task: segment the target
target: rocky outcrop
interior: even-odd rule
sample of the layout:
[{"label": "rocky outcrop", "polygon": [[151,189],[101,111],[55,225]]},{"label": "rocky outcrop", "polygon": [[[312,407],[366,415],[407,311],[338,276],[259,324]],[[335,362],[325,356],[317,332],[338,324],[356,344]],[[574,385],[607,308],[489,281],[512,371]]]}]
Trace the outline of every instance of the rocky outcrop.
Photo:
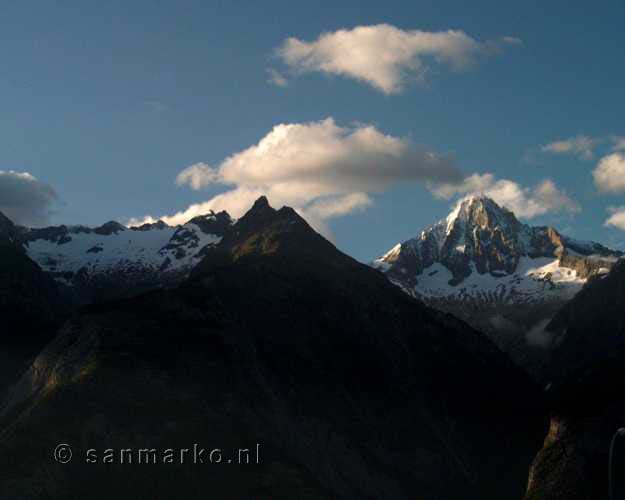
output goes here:
[{"label": "rocky outcrop", "polygon": [[572,254],[564,250],[558,259],[561,266],[574,270],[580,278],[587,279],[594,275],[605,274],[617,263],[617,258],[614,254],[596,255],[586,256],[578,254]]},{"label": "rocky outcrop", "polygon": [[[587,466],[583,451],[580,447],[584,444],[579,438],[581,428],[572,428],[575,424],[560,417],[552,417],[548,433],[542,448],[534,460],[530,469],[527,491],[524,500],[587,500],[591,498],[600,498],[601,494],[589,484],[585,478]],[[601,489],[605,494],[605,487]]]}]

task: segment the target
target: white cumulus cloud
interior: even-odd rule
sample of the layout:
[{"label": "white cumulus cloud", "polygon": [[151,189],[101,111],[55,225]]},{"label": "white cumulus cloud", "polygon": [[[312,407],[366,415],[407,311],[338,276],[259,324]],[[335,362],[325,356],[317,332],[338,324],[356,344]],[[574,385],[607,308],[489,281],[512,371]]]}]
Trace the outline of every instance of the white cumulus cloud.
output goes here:
[{"label": "white cumulus cloud", "polygon": [[497,42],[479,42],[462,31],[453,30],[434,32],[415,30],[403,30],[388,24],[362,26],[321,34],[316,40],[309,42],[292,37],[285,40],[276,52],[283,62],[296,73],[318,72],[349,77],[362,81],[387,94],[392,94],[401,92],[408,78],[422,81],[433,63],[446,66],[456,71],[465,69],[473,64],[478,56],[499,51],[502,44],[520,45],[521,41],[514,37],[505,37]]},{"label": "white cumulus cloud", "polygon": [[48,184],[37,179],[28,172],[6,171],[0,170],[0,211],[15,223],[28,226],[41,226],[47,224],[53,208],[58,199],[56,191]]},{"label": "white cumulus cloud", "polygon": [[602,158],[593,172],[593,176],[595,184],[600,191],[610,193],[619,193],[625,191],[625,153],[615,152]]},{"label": "white cumulus cloud", "polygon": [[[231,186],[231,189],[202,203],[194,205],[174,215],[162,217],[168,224],[182,224],[194,216],[213,210],[227,210],[234,218],[242,215],[259,195],[266,195],[274,206],[290,205],[309,218],[320,222],[365,208],[372,203],[369,194],[382,191],[396,184],[405,182],[440,183],[460,182],[463,176],[451,159],[438,155],[403,138],[384,134],[372,125],[338,126],[332,118],[314,122],[277,125],[256,144],[230,156],[213,169],[204,163],[193,165],[183,170],[176,179],[179,184],[187,184],[196,189],[213,184]],[[150,219],[133,220],[136,224]]]},{"label": "white cumulus cloud", "polygon": [[438,198],[449,199],[459,195],[485,195],[490,197],[499,204],[511,210],[519,217],[528,219],[549,213],[562,212],[576,213],[580,211],[580,206],[565,193],[556,186],[554,182],[548,179],[531,188],[522,186],[518,183],[508,179],[496,179],[492,173],[476,174],[467,177],[459,183],[431,184],[430,189]]}]

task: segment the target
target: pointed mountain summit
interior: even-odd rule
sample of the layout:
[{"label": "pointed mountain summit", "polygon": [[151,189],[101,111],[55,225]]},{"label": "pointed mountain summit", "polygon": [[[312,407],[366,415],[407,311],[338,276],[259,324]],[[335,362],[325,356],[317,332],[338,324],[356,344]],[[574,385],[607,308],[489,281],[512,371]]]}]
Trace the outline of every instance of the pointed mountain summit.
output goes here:
[{"label": "pointed mountain summit", "polygon": [[110,221],[93,230],[95,234],[107,236],[128,230],[125,226],[120,223],[116,221]]},{"label": "pointed mountain summit", "polygon": [[[523,264],[522,259],[555,258],[567,261],[570,267],[586,277],[602,267],[608,267],[622,252],[614,251],[594,242],[581,242],[562,235],[552,227],[534,227],[521,223],[511,211],[499,205],[487,196],[472,196],[459,201],[453,211],[444,219],[425,229],[416,237],[396,246],[372,264],[386,272],[391,279],[410,289],[420,292],[420,276],[441,269],[430,269],[440,263],[451,275],[447,284],[453,287],[461,285],[469,276],[489,274],[494,277],[515,274]],[[574,257],[586,258],[592,257],[592,261],[599,262],[601,266],[593,266],[591,262],[576,262]]]},{"label": "pointed mountain summit", "polygon": [[248,212],[236,222],[229,233],[225,235],[221,242],[206,253],[206,257],[194,270],[194,275],[200,275],[212,266],[235,262],[241,260],[249,262],[267,258],[281,259],[281,266],[296,259],[301,263],[311,261],[324,262],[326,267],[356,264],[355,260],[340,252],[328,241],[312,229],[308,224],[294,209],[285,206],[278,210],[271,207],[266,197],[259,197]]},{"label": "pointed mountain summit", "polygon": [[446,218],[420,232],[416,237],[397,245],[371,264],[387,275],[390,280],[409,294],[420,298],[433,307],[456,315],[487,334],[519,363],[534,372],[547,361],[545,339],[535,333],[557,310],[580,290],[591,276],[605,274],[623,254],[596,243],[580,241],[567,237],[553,228],[544,226],[530,226],[519,221],[513,212],[485,196],[471,196],[459,201]]},{"label": "pointed mountain summit", "polygon": [[257,213],[270,210],[272,208],[269,203],[268,199],[265,195],[261,195],[254,203],[248,212]]}]

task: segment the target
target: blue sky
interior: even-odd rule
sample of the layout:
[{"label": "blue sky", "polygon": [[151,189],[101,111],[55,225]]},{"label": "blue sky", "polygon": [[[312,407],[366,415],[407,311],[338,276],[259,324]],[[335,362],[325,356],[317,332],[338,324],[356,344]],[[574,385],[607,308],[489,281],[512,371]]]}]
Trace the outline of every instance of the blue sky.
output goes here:
[{"label": "blue sky", "polygon": [[[604,227],[609,208],[625,205],[617,157],[608,173],[617,176],[615,189],[599,189],[592,173],[616,145],[610,137],[625,136],[625,4],[610,0],[590,5],[586,2],[525,2],[505,5],[501,2],[335,2],[324,4],[291,2],[67,2],[63,4],[22,2],[3,7],[0,92],[0,171],[28,172],[58,193],[49,222],[97,225],[113,218],[125,222],[132,217],[172,215],[234,188],[213,182],[197,190],[174,182],[184,168],[202,162],[214,169],[224,165],[224,160],[257,144],[278,124],[309,124],[332,118],[343,140],[366,123],[379,132],[447,158],[462,175],[491,173],[494,180],[507,180],[528,191],[547,179],[575,204],[575,210],[557,205],[527,220],[533,224],[552,224],[574,236],[625,248],[625,232],[617,227]],[[290,65],[275,52],[290,36],[309,44],[325,33],[383,24],[408,32],[461,31],[472,40],[496,44],[499,52],[476,56],[474,63],[460,72],[426,57],[421,60],[428,70],[420,83],[414,74],[408,75],[401,92],[387,94],[364,80]],[[368,203],[350,212],[320,222],[340,249],[367,261],[446,214],[455,197],[437,199],[423,181],[406,174],[401,164],[393,181],[375,189],[367,184]],[[543,145],[581,135],[595,139],[591,156],[541,151]],[[277,70],[289,80],[286,87],[268,84],[268,67]],[[523,44],[502,42],[504,36],[519,38]]]}]

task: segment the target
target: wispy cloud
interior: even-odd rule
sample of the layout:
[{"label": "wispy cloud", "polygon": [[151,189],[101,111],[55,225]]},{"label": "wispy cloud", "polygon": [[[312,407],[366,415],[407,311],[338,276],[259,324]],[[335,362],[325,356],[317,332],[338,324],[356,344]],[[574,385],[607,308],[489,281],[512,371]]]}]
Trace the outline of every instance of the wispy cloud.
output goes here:
[{"label": "wispy cloud", "polygon": [[545,145],[541,148],[543,152],[562,155],[563,154],[571,154],[583,159],[588,160],[592,159],[594,155],[594,148],[603,140],[583,135],[578,135],[573,137],[555,141]]},{"label": "wispy cloud", "polygon": [[288,82],[287,78],[278,71],[272,68],[267,68],[268,77],[267,82],[273,85],[284,88],[288,86]]},{"label": "wispy cloud", "polygon": [[557,140],[541,147],[542,152],[560,155],[573,155],[585,160],[592,160],[599,146],[603,146],[604,151],[606,145],[610,145],[609,151],[621,151],[625,150],[625,137],[616,135],[601,137],[593,137],[586,135],[580,134],[569,138]]},{"label": "wispy cloud", "polygon": [[276,52],[283,62],[296,73],[318,72],[349,77],[362,81],[387,94],[396,94],[402,91],[408,79],[423,80],[433,64],[445,66],[455,71],[464,70],[472,66],[479,57],[499,52],[504,45],[520,45],[521,39],[508,36],[496,41],[479,42],[462,31],[454,30],[435,32],[415,30],[403,30],[388,24],[379,24],[335,31],[321,34],[316,40],[308,42],[292,37],[285,40]]}]

